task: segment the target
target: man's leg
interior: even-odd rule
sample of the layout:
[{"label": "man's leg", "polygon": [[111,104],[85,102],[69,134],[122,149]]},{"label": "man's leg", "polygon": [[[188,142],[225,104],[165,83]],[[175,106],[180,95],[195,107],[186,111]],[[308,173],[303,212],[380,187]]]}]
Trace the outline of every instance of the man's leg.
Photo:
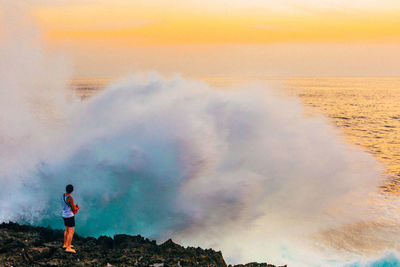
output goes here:
[{"label": "man's leg", "polygon": [[66,248],[67,247],[67,243],[68,239],[69,230],[68,228],[70,227],[65,226],[64,239],[64,240],[63,248]]},{"label": "man's leg", "polygon": [[69,233],[68,246],[71,247],[71,245],[74,233],[74,227],[69,227]]},{"label": "man's leg", "polygon": [[76,251],[75,250],[71,248],[71,244],[74,232],[74,227],[68,227],[68,233],[67,242],[67,246],[66,251],[69,252],[76,253]]}]

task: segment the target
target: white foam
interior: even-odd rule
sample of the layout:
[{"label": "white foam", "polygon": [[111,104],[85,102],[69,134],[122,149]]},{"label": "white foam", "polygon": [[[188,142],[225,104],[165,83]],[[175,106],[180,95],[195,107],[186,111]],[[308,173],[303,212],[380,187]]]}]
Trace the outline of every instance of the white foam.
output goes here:
[{"label": "white foam", "polygon": [[33,49],[30,41],[21,46],[8,45],[2,48],[1,54],[4,59],[0,68],[1,119],[0,124],[0,221],[11,220],[61,227],[59,198],[66,184],[73,183],[76,189],[74,193],[82,208],[77,218],[77,231],[84,235],[114,234],[124,232],[134,234],[138,233],[161,240],[171,237],[186,245],[209,247],[220,250],[229,262],[266,261],[308,266],[317,265],[326,260],[316,246],[326,249],[327,243],[314,238],[327,229],[339,229],[343,226],[376,219],[376,215],[371,209],[371,195],[378,190],[380,171],[373,157],[344,143],[337,130],[323,117],[305,117],[299,100],[277,97],[266,88],[253,85],[230,91],[219,91],[202,82],[178,77],[167,79],[156,73],[130,77],[115,83],[107,89],[85,102],[67,101],[65,95],[65,70],[46,60],[38,47]]}]

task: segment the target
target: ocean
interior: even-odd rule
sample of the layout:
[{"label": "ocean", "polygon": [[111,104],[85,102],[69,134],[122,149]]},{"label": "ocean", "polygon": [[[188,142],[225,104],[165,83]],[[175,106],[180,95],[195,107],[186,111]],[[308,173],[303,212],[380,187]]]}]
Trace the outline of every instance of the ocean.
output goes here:
[{"label": "ocean", "polygon": [[[68,91],[72,87],[78,97],[65,98],[60,90],[53,90],[59,79],[46,75],[41,81],[47,91],[37,94],[36,83],[5,83],[12,89],[15,105],[4,101],[2,108],[13,116],[3,129],[1,146],[7,153],[3,158],[2,171],[7,193],[12,195],[0,211],[0,219],[45,226],[62,227],[59,212],[59,197],[65,184],[72,183],[76,189],[74,195],[81,209],[77,217],[77,233],[86,236],[114,235],[118,233],[139,234],[161,242],[169,238],[181,244],[221,250],[228,264],[256,261],[297,266],[398,266],[400,246],[400,204],[397,187],[399,175],[399,97],[400,79],[392,78],[231,78],[221,77],[190,79],[150,73],[146,75],[136,75],[121,80],[90,78],[71,80]],[[42,201],[33,207],[28,204],[39,197]]]},{"label": "ocean", "polygon": [[285,80],[285,88],[294,95],[299,96],[305,106],[311,110],[314,114],[319,113],[328,117],[343,133],[348,142],[370,153],[385,165],[385,175],[387,179],[382,185],[385,191],[395,194],[399,193],[400,163],[400,78],[370,78],[315,78],[293,79]]}]

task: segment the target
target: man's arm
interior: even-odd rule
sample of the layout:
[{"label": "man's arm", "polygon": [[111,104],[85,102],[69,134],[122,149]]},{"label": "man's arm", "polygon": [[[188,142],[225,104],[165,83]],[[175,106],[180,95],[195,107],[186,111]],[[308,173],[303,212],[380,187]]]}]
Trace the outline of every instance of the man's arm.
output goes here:
[{"label": "man's arm", "polygon": [[69,196],[67,199],[67,201],[71,208],[74,212],[78,210],[79,208],[80,207],[74,204],[74,200],[72,196]]}]

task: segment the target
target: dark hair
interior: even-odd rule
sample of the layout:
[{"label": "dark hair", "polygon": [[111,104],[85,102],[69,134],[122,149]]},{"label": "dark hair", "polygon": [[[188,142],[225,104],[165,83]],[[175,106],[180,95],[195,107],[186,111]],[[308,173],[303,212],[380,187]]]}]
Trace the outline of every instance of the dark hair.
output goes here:
[{"label": "dark hair", "polygon": [[68,184],[66,187],[66,192],[69,193],[73,192],[73,188],[74,190],[73,185],[69,184]]}]

